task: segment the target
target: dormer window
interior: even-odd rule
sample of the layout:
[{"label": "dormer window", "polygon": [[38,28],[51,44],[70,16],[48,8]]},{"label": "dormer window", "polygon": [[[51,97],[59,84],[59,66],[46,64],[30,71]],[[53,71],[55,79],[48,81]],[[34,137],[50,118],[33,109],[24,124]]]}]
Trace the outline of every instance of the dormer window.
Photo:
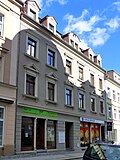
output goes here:
[{"label": "dormer window", "polygon": [[78,45],[79,44],[75,43],[75,49],[78,50]]},{"label": "dormer window", "polygon": [[36,12],[34,12],[31,8],[30,11],[30,17],[35,20],[36,20]]},{"label": "dormer window", "polygon": [[90,59],[92,62],[92,55],[90,53]]},{"label": "dormer window", "polygon": [[100,61],[98,59],[98,64],[100,67]]},{"label": "dormer window", "polygon": [[72,40],[70,40],[70,44],[73,48],[74,46],[74,41]]},{"label": "dormer window", "polygon": [[54,26],[50,24],[49,25],[49,30],[52,32],[54,32]]}]

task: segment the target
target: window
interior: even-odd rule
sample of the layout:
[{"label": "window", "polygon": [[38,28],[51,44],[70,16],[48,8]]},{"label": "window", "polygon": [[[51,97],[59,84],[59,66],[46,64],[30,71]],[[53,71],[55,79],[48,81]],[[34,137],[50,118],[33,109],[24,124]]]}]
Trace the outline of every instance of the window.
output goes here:
[{"label": "window", "polygon": [[79,79],[82,80],[83,80],[83,68],[79,67]]},{"label": "window", "polygon": [[79,94],[79,108],[81,109],[85,109],[84,102],[84,94],[80,93]]},{"label": "window", "polygon": [[52,32],[54,32],[54,26],[50,24],[49,25],[49,30]]},{"label": "window", "polygon": [[66,73],[71,74],[72,72],[71,73],[72,68],[72,64],[71,61],[67,60],[66,61]]},{"label": "window", "polygon": [[36,56],[37,42],[36,41],[29,37],[28,36],[27,45],[27,54],[33,57],[37,57]]},{"label": "window", "polygon": [[119,121],[120,119],[120,109],[119,111]]},{"label": "window", "polygon": [[98,64],[100,67],[101,63],[100,65],[100,60],[98,60]]},{"label": "window", "polygon": [[100,113],[102,113],[103,115],[104,111],[104,105],[103,101],[100,101]]},{"label": "window", "polygon": [[3,15],[0,14],[0,36],[2,36],[3,30]]},{"label": "window", "polygon": [[94,75],[92,74],[90,74],[90,82],[93,87],[94,85]]},{"label": "window", "polygon": [[48,50],[48,65],[55,67],[55,52],[49,49]]},{"label": "window", "polygon": [[55,84],[48,82],[48,100],[54,101],[54,96]]},{"label": "window", "polygon": [[72,105],[72,90],[71,90],[67,88],[66,89],[66,105]]},{"label": "window", "polygon": [[115,102],[116,98],[115,91],[113,89],[113,99]]},{"label": "window", "polygon": [[78,45],[79,44],[75,43],[75,49],[78,50]]},{"label": "window", "polygon": [[91,98],[91,111],[95,112],[95,98]]},{"label": "window", "polygon": [[47,101],[54,104],[57,103],[57,80],[56,75],[52,74],[54,73],[50,73],[46,75],[46,101]]},{"label": "window", "polygon": [[35,96],[35,77],[27,74],[26,77],[26,94],[28,95]]},{"label": "window", "polygon": [[90,53],[90,59],[92,62],[92,55]]},{"label": "window", "polygon": [[120,94],[118,92],[118,101],[120,104]]},{"label": "window", "polygon": [[35,20],[36,20],[36,12],[34,12],[34,11],[30,9],[30,17]]},{"label": "window", "polygon": [[70,44],[73,48],[74,46],[74,41],[72,40],[70,40]]},{"label": "window", "polygon": [[112,116],[112,108],[110,107],[108,107],[108,118],[110,118],[111,120]]},{"label": "window", "polygon": [[3,135],[4,121],[4,108],[2,107],[0,107],[0,146],[4,145],[3,144]]},{"label": "window", "polygon": [[99,79],[99,89],[103,90],[101,89],[103,89],[102,83],[102,79]]},{"label": "window", "polygon": [[110,88],[108,86],[107,91],[108,98],[110,98],[111,94],[110,92]]},{"label": "window", "polygon": [[118,118],[116,116],[117,112],[115,108],[114,111],[114,119]]}]

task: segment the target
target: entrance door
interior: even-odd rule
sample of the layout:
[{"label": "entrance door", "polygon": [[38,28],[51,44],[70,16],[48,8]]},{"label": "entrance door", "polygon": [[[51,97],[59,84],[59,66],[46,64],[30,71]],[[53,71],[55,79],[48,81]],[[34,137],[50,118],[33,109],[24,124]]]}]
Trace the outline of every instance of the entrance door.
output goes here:
[{"label": "entrance door", "polygon": [[45,148],[44,145],[44,132],[45,120],[43,119],[37,119],[36,133],[36,148],[39,149],[44,149]]},{"label": "entrance door", "polygon": [[70,149],[70,135],[71,127],[72,123],[68,122],[65,122],[65,141],[66,149]]},{"label": "entrance door", "polygon": [[26,151],[33,150],[34,146],[34,119],[29,117],[22,117],[22,121],[21,136],[21,149],[22,151]]}]

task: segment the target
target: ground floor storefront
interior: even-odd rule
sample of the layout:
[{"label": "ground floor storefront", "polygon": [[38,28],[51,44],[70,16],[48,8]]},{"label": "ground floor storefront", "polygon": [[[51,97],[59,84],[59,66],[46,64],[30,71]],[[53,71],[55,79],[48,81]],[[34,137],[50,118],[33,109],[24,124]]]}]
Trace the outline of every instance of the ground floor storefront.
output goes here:
[{"label": "ground floor storefront", "polygon": [[17,119],[16,128],[16,153],[28,151],[55,150],[79,150],[80,148],[80,139],[79,128],[80,130],[79,118],[74,116],[73,115],[71,119],[71,116],[54,112],[42,110],[37,108],[23,107],[19,106],[21,107],[18,107]]},{"label": "ground floor storefront", "polygon": [[105,122],[101,120],[94,119],[81,117],[80,120],[80,143],[81,147],[85,147],[86,146],[90,143],[97,141],[104,141],[105,137]]}]

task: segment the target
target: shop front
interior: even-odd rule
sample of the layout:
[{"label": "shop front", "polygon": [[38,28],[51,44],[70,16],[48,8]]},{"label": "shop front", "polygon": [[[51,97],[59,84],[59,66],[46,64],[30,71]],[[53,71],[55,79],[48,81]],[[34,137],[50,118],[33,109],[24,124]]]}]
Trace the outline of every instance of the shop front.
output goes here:
[{"label": "shop front", "polygon": [[101,135],[105,134],[102,128],[103,128],[104,122],[105,121],[93,119],[81,117],[80,120],[80,143],[81,147],[84,147],[88,145],[88,144],[93,142],[102,140],[102,136]]},{"label": "shop front", "polygon": [[71,123],[71,117],[67,115],[63,115],[55,112],[41,110],[41,109],[32,108],[24,107],[19,107],[19,113],[17,117],[17,121],[16,147],[16,153],[20,152],[33,151],[43,151],[52,149],[56,149],[63,150],[70,149],[74,147],[74,138],[75,140],[74,134],[75,130],[74,132],[74,124],[75,126],[74,119]]}]

